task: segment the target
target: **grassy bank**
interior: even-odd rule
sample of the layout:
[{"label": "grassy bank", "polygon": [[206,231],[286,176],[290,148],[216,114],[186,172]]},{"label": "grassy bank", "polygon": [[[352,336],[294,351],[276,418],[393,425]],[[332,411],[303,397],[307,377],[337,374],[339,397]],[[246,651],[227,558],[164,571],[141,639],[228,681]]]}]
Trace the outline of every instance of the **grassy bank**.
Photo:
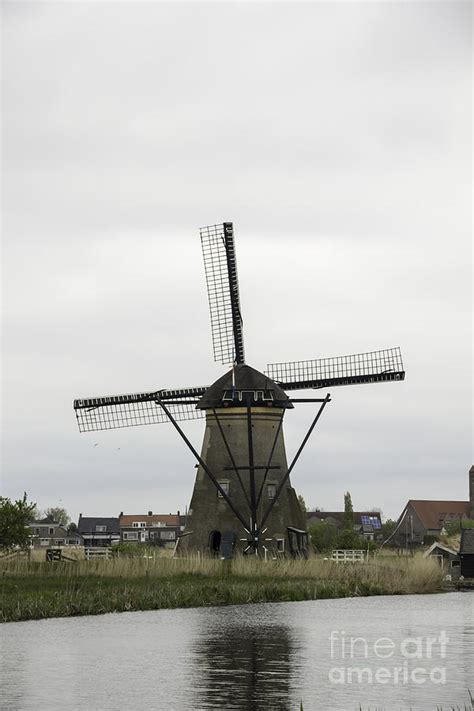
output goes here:
[{"label": "grassy bank", "polygon": [[0,622],[137,610],[265,602],[291,601],[374,595],[430,593],[442,590],[441,570],[434,561],[416,557],[408,560],[381,559],[376,562],[360,564],[338,564],[318,559],[303,561],[271,561],[266,563],[252,558],[237,558],[228,567],[222,561],[196,558],[180,559],[159,558],[158,559],[121,558],[104,561],[82,561],[75,563],[31,563],[20,561],[0,564]]}]

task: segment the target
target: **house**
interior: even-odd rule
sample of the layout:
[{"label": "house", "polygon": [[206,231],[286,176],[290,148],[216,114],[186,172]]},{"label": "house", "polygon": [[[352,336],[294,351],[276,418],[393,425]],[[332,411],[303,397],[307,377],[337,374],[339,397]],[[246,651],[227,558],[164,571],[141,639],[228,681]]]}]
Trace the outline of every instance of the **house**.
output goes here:
[{"label": "house", "polygon": [[404,547],[423,544],[427,536],[433,536],[437,537],[441,534],[446,523],[469,518],[470,508],[470,501],[409,500],[398,520],[397,525],[390,539],[391,543]]},{"label": "house", "polygon": [[[381,537],[382,533],[382,523],[380,513],[375,511],[368,512],[353,512],[354,530],[368,540],[374,540]],[[338,528],[343,528],[345,514],[343,511],[335,512],[315,511],[317,512],[308,512],[307,517],[307,525],[309,526],[315,523],[323,522],[334,525]]]},{"label": "house", "polygon": [[78,532],[83,536],[85,547],[97,547],[95,546],[106,547],[120,543],[120,526],[118,517],[84,517],[79,513],[78,528]]},{"label": "house", "polygon": [[177,514],[154,514],[151,510],[146,514],[124,515],[122,511],[119,517],[120,534],[122,542],[147,544],[170,548],[174,548],[180,534],[184,528],[184,525],[179,510]]},{"label": "house", "polygon": [[461,562],[460,570],[461,574],[464,578],[474,578],[474,528],[464,528],[461,532],[460,552],[459,554]]},{"label": "house", "polygon": [[47,517],[37,521],[30,522],[32,548],[47,547],[84,546],[84,540],[78,531],[70,530],[56,522],[51,517]]},{"label": "house", "polygon": [[446,574],[451,575],[453,579],[457,579],[460,574],[460,557],[458,552],[451,548],[437,541],[436,540],[424,554],[425,558],[435,558]]}]

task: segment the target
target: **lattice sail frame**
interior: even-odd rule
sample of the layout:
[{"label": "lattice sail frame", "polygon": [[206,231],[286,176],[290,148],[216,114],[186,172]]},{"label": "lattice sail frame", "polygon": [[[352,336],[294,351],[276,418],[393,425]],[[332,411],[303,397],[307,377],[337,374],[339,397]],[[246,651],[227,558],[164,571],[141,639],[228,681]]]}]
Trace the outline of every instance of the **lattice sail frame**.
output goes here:
[{"label": "lattice sail frame", "polygon": [[245,359],[243,340],[243,334],[237,271],[236,257],[232,223],[224,223],[200,228],[200,233],[209,303],[214,360],[223,364],[243,363]]},{"label": "lattice sail frame", "polygon": [[84,399],[74,401],[74,407],[80,432],[87,432],[154,424],[165,423],[170,421],[157,400],[158,395],[165,403],[172,416],[177,420],[183,421],[205,417],[205,411],[196,409],[197,399],[205,392],[206,388],[189,388],[185,389],[123,395],[108,396]]},{"label": "lattice sail frame", "polygon": [[364,353],[312,360],[268,364],[265,373],[285,390],[292,390],[310,388],[320,388],[345,385],[403,380],[405,376],[400,348],[394,348]]}]

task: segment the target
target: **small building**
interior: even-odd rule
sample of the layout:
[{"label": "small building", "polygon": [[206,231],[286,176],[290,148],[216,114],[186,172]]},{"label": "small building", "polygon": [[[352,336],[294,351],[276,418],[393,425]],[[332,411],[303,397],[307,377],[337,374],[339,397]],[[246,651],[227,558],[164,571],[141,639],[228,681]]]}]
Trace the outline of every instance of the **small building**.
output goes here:
[{"label": "small building", "polygon": [[120,543],[120,526],[118,517],[84,517],[79,513],[78,528],[78,532],[83,536],[85,547],[107,547]]},{"label": "small building", "polygon": [[468,519],[470,511],[470,501],[424,500],[409,500],[398,520],[395,530],[390,538],[390,542],[401,547],[410,547],[414,545],[422,545],[428,536],[440,536],[446,523],[458,520]]},{"label": "small building", "polygon": [[471,465],[469,472],[469,484],[470,504],[470,518],[474,520],[474,465]]},{"label": "small building", "polygon": [[474,578],[474,528],[463,528],[461,532],[460,552],[459,554],[461,563],[460,568],[461,575],[465,578]]},{"label": "small building", "polygon": [[31,542],[33,548],[43,547],[47,548],[73,546],[84,546],[84,541],[78,530],[70,530],[56,522],[50,516],[40,520],[31,522],[28,527],[31,529]]},{"label": "small building", "polygon": [[460,574],[460,557],[458,552],[451,548],[437,541],[436,540],[424,554],[425,558],[435,558],[446,574],[451,575],[453,579],[457,579]]},{"label": "small building", "polygon": [[[368,540],[375,540],[381,538],[382,534],[382,524],[380,512],[374,511],[368,512],[353,512],[354,530],[363,537]],[[338,528],[343,528],[345,514],[343,511],[333,512],[317,511],[315,512],[308,512],[307,517],[307,525],[309,526],[315,523],[323,522],[334,525]]]},{"label": "small building", "polygon": [[127,543],[131,543],[155,545],[173,549],[184,527],[182,520],[179,510],[177,514],[155,514],[149,510],[147,514],[125,515],[121,512],[119,519],[121,541]]}]

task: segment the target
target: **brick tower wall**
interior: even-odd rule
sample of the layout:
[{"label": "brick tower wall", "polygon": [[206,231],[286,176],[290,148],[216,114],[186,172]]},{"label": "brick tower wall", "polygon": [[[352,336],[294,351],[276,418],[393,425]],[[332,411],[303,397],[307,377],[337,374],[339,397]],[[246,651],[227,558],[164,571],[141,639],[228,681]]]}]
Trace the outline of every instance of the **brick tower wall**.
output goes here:
[{"label": "brick tower wall", "polygon": [[[236,537],[236,551],[242,551],[247,545],[246,540],[248,535],[239,520],[223,498],[219,496],[217,490],[203,468],[199,466],[197,472],[185,530],[185,535],[180,541],[178,550],[182,553],[193,551],[210,552],[210,536],[213,531],[225,532],[232,531]],[[236,507],[243,515],[246,521],[250,521],[250,510],[226,448],[215,417],[209,410],[206,416],[206,425],[201,456],[218,481],[229,483],[229,495]],[[306,531],[306,522],[295,492],[288,480],[265,525],[267,529],[262,536],[263,544],[271,551],[277,551],[277,539],[285,540],[285,551],[288,550],[288,526]],[[282,412],[280,408],[252,407],[254,465],[267,466]],[[216,412],[237,466],[249,466],[247,413],[245,408],[218,408]],[[282,429],[280,428],[271,464],[280,468],[270,469],[266,477],[257,517],[258,522],[269,503],[267,484],[278,486],[287,470],[287,461]],[[249,499],[249,469],[239,472]],[[264,477],[264,470],[255,470],[257,496]]]}]

